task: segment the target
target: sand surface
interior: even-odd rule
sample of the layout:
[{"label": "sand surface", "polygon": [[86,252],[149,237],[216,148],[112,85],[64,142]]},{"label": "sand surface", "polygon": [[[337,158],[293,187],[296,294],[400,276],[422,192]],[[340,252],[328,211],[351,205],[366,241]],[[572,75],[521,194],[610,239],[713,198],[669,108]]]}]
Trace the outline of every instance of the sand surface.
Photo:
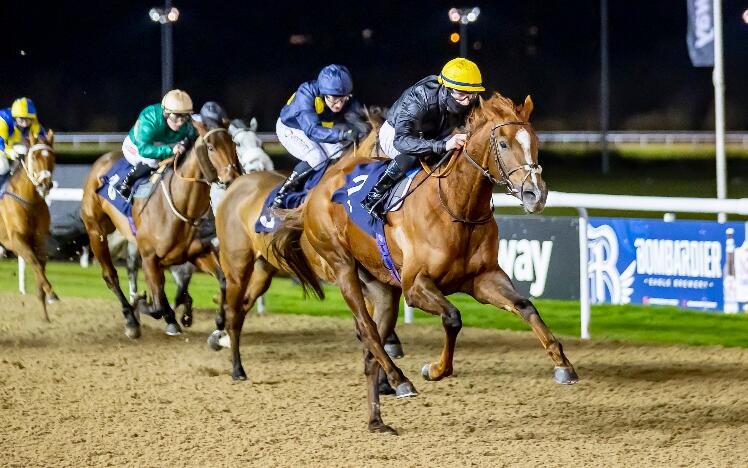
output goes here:
[{"label": "sand surface", "polygon": [[427,466],[748,466],[748,350],[712,347],[640,346],[618,343],[585,343],[568,337],[563,344],[581,379],[575,386],[559,386],[552,380],[552,364],[532,334],[464,328],[459,338],[453,376],[440,382],[424,382],[419,376],[423,363],[439,358],[442,328],[400,324],[398,330],[408,355],[397,362],[421,394],[405,401],[383,396],[383,420],[399,431],[399,436],[371,434],[366,429],[366,398],[359,343],[355,339],[352,320],[284,315],[250,316],[245,324],[242,353],[249,382],[231,381],[229,351],[209,351],[204,341],[213,328],[212,311],[197,311],[194,326],[177,338],[165,336],[162,323],[145,317],[142,339],[133,342],[124,336],[121,314],[113,301],[69,299],[50,307],[51,325],[42,321],[36,298],[0,293],[0,466]]}]

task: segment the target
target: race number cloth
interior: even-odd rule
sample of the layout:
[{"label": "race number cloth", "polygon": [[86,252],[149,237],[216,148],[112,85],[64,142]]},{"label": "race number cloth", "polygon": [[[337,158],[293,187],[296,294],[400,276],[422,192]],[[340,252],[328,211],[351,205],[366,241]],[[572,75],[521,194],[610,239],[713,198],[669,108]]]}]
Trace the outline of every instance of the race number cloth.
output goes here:
[{"label": "race number cloth", "polygon": [[[329,161],[322,165],[313,172],[304,184],[303,190],[296,192],[290,192],[285,195],[280,204],[280,209],[292,209],[301,205],[306,198],[309,190],[318,184],[329,164]],[[271,191],[265,201],[260,216],[255,225],[255,232],[260,233],[267,233],[275,231],[280,220],[279,218],[271,213],[269,209],[274,199],[276,194],[282,185],[282,183]]]},{"label": "race number cloth", "polygon": [[[133,234],[136,234],[136,230],[132,216],[132,205],[119,193],[118,188],[124,178],[126,178],[132,167],[126,159],[122,158],[113,164],[108,173],[100,178],[102,185],[96,192],[105,199],[126,216],[130,225]],[[149,179],[146,177],[137,180],[133,185],[132,189],[132,193],[136,193],[141,185]]]},{"label": "race number cloth", "polygon": [[10,179],[10,173],[6,174],[4,174],[0,175],[0,198],[2,198],[6,192],[6,188],[8,183]]},{"label": "race number cloth", "polygon": [[[383,223],[378,219],[370,215],[360,204],[387,168],[388,162],[375,162],[357,166],[352,172],[347,175],[345,185],[333,194],[332,201],[344,206],[348,215],[355,224],[375,240],[384,264],[397,282],[401,281],[399,274],[392,260],[385,236]],[[387,211],[396,211],[401,205],[401,198],[420,169],[414,169],[388,193],[382,203]]]}]

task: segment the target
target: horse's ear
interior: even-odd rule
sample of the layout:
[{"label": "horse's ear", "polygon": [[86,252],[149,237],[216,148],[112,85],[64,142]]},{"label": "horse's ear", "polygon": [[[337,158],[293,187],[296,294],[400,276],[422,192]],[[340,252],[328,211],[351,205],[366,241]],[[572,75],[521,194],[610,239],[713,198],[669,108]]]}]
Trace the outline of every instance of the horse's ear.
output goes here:
[{"label": "horse's ear", "polygon": [[51,129],[49,129],[46,133],[45,138],[49,146],[53,146],[54,142],[54,137],[55,135],[53,130]]},{"label": "horse's ear", "polygon": [[192,118],[192,124],[198,132],[199,135],[204,135],[208,130],[207,126],[201,121],[196,120]]},{"label": "horse's ear", "polygon": [[253,116],[249,124],[249,130],[253,132],[256,132],[258,127],[258,122],[256,118],[254,117]]},{"label": "horse's ear", "polygon": [[529,117],[533,110],[534,109],[534,105],[530,95],[527,95],[525,100],[522,105],[517,107],[516,110],[518,115],[522,121],[529,121]]},{"label": "horse's ear", "polygon": [[35,133],[31,132],[29,132],[29,142],[30,146],[34,146],[37,142],[37,136]]}]

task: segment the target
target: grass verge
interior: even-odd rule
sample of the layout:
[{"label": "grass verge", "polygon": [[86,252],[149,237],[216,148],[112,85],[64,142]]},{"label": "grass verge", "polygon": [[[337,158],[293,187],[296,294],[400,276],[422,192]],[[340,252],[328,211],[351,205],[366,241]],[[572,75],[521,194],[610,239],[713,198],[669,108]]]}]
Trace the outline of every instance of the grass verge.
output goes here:
[{"label": "grass verge", "polygon": [[[715,345],[731,347],[748,347],[748,316],[693,312],[669,307],[650,307],[630,305],[599,305],[592,308],[591,332],[594,340],[616,340],[641,343],[702,345]],[[270,313],[299,314],[317,316],[352,317],[337,288],[331,285],[325,285],[326,301],[303,297],[301,289],[286,278],[276,278],[266,296],[266,303]],[[48,278],[63,301],[67,297],[115,299],[102,280],[98,265],[85,269],[73,263],[51,262],[48,267]],[[456,294],[449,298],[461,311],[464,325],[472,327],[528,331],[529,327],[510,313],[480,304],[466,295]],[[563,336],[579,336],[580,324],[578,301],[534,300],[544,320],[555,334]],[[190,289],[197,307],[215,309],[212,299],[218,290],[217,282],[207,274],[196,274]],[[15,260],[0,261],[0,292],[17,292],[17,266]],[[416,310],[415,322],[441,327],[440,319]],[[26,286],[31,294],[35,289],[33,275],[27,270]],[[175,287],[171,277],[167,274],[167,293],[173,298]],[[121,284],[127,286],[124,268],[119,268]],[[144,285],[141,273],[140,286]]]}]

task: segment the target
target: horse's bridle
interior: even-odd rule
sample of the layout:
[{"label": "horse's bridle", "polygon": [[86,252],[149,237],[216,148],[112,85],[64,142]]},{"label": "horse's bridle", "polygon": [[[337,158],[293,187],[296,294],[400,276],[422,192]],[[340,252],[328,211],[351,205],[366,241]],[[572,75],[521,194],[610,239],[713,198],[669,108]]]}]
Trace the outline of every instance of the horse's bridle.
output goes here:
[{"label": "horse's bridle", "polygon": [[[21,164],[24,168],[29,179],[35,187],[38,187],[42,182],[44,180],[52,177],[52,172],[47,169],[36,172],[33,170],[34,154],[36,151],[45,150],[52,152],[53,150],[51,146],[43,143],[37,143],[29,148],[26,158],[20,160]],[[24,161],[28,159],[28,162]],[[45,155],[44,157],[49,157]]]},{"label": "horse's bridle", "polygon": [[[173,162],[174,166],[173,168],[178,177],[184,181],[204,183],[210,185],[213,183],[217,183],[225,187],[225,183],[220,182],[218,171],[216,171],[216,177],[209,181],[207,178],[185,177],[178,173],[177,168],[178,157],[175,157]],[[224,132],[228,133],[228,130],[222,127],[218,127],[208,131],[203,135],[201,137],[206,144],[210,144],[207,141],[207,137],[218,132]],[[228,162],[227,166],[224,168],[224,172],[229,173],[232,169],[239,173],[241,173],[232,162]],[[207,161],[207,163],[212,165],[213,162]],[[202,169],[201,167],[201,172],[205,172]],[[201,156],[197,155],[198,159]]]},{"label": "horse's bridle", "polygon": [[[521,164],[509,169],[503,159],[503,156],[509,148],[505,139],[498,139],[496,131],[502,127],[510,125],[524,126],[529,122],[521,121],[507,121],[493,126],[491,130],[491,135],[489,143],[489,147],[501,172],[501,178],[497,179],[491,175],[489,170],[485,168],[474,159],[467,150],[467,141],[466,143],[463,152],[471,163],[487,178],[494,184],[502,185],[506,186],[506,194],[515,196],[520,195],[528,178],[533,175],[542,173],[542,167],[537,163]],[[511,180],[509,176],[520,170],[525,170],[526,172],[518,189]]]},{"label": "horse's bridle", "polygon": [[[489,169],[484,167],[473,158],[467,149],[467,141],[460,152],[466,156],[471,164],[476,168],[493,184],[506,185],[506,194],[516,196],[521,194],[527,179],[532,175],[542,173],[542,168],[538,163],[521,164],[509,169],[503,159],[503,155],[509,148],[505,139],[499,139],[496,134],[497,130],[504,126],[513,125],[523,126],[529,123],[524,121],[508,121],[492,126],[489,147],[501,172],[501,176],[498,180],[491,174]],[[439,176],[438,192],[441,205],[454,221],[469,224],[483,224],[493,218],[493,204],[487,215],[475,220],[461,217],[452,211],[446,203],[441,186],[441,178],[445,177],[453,165],[451,161],[447,168]],[[527,171],[518,190],[509,177],[518,170]]]}]

